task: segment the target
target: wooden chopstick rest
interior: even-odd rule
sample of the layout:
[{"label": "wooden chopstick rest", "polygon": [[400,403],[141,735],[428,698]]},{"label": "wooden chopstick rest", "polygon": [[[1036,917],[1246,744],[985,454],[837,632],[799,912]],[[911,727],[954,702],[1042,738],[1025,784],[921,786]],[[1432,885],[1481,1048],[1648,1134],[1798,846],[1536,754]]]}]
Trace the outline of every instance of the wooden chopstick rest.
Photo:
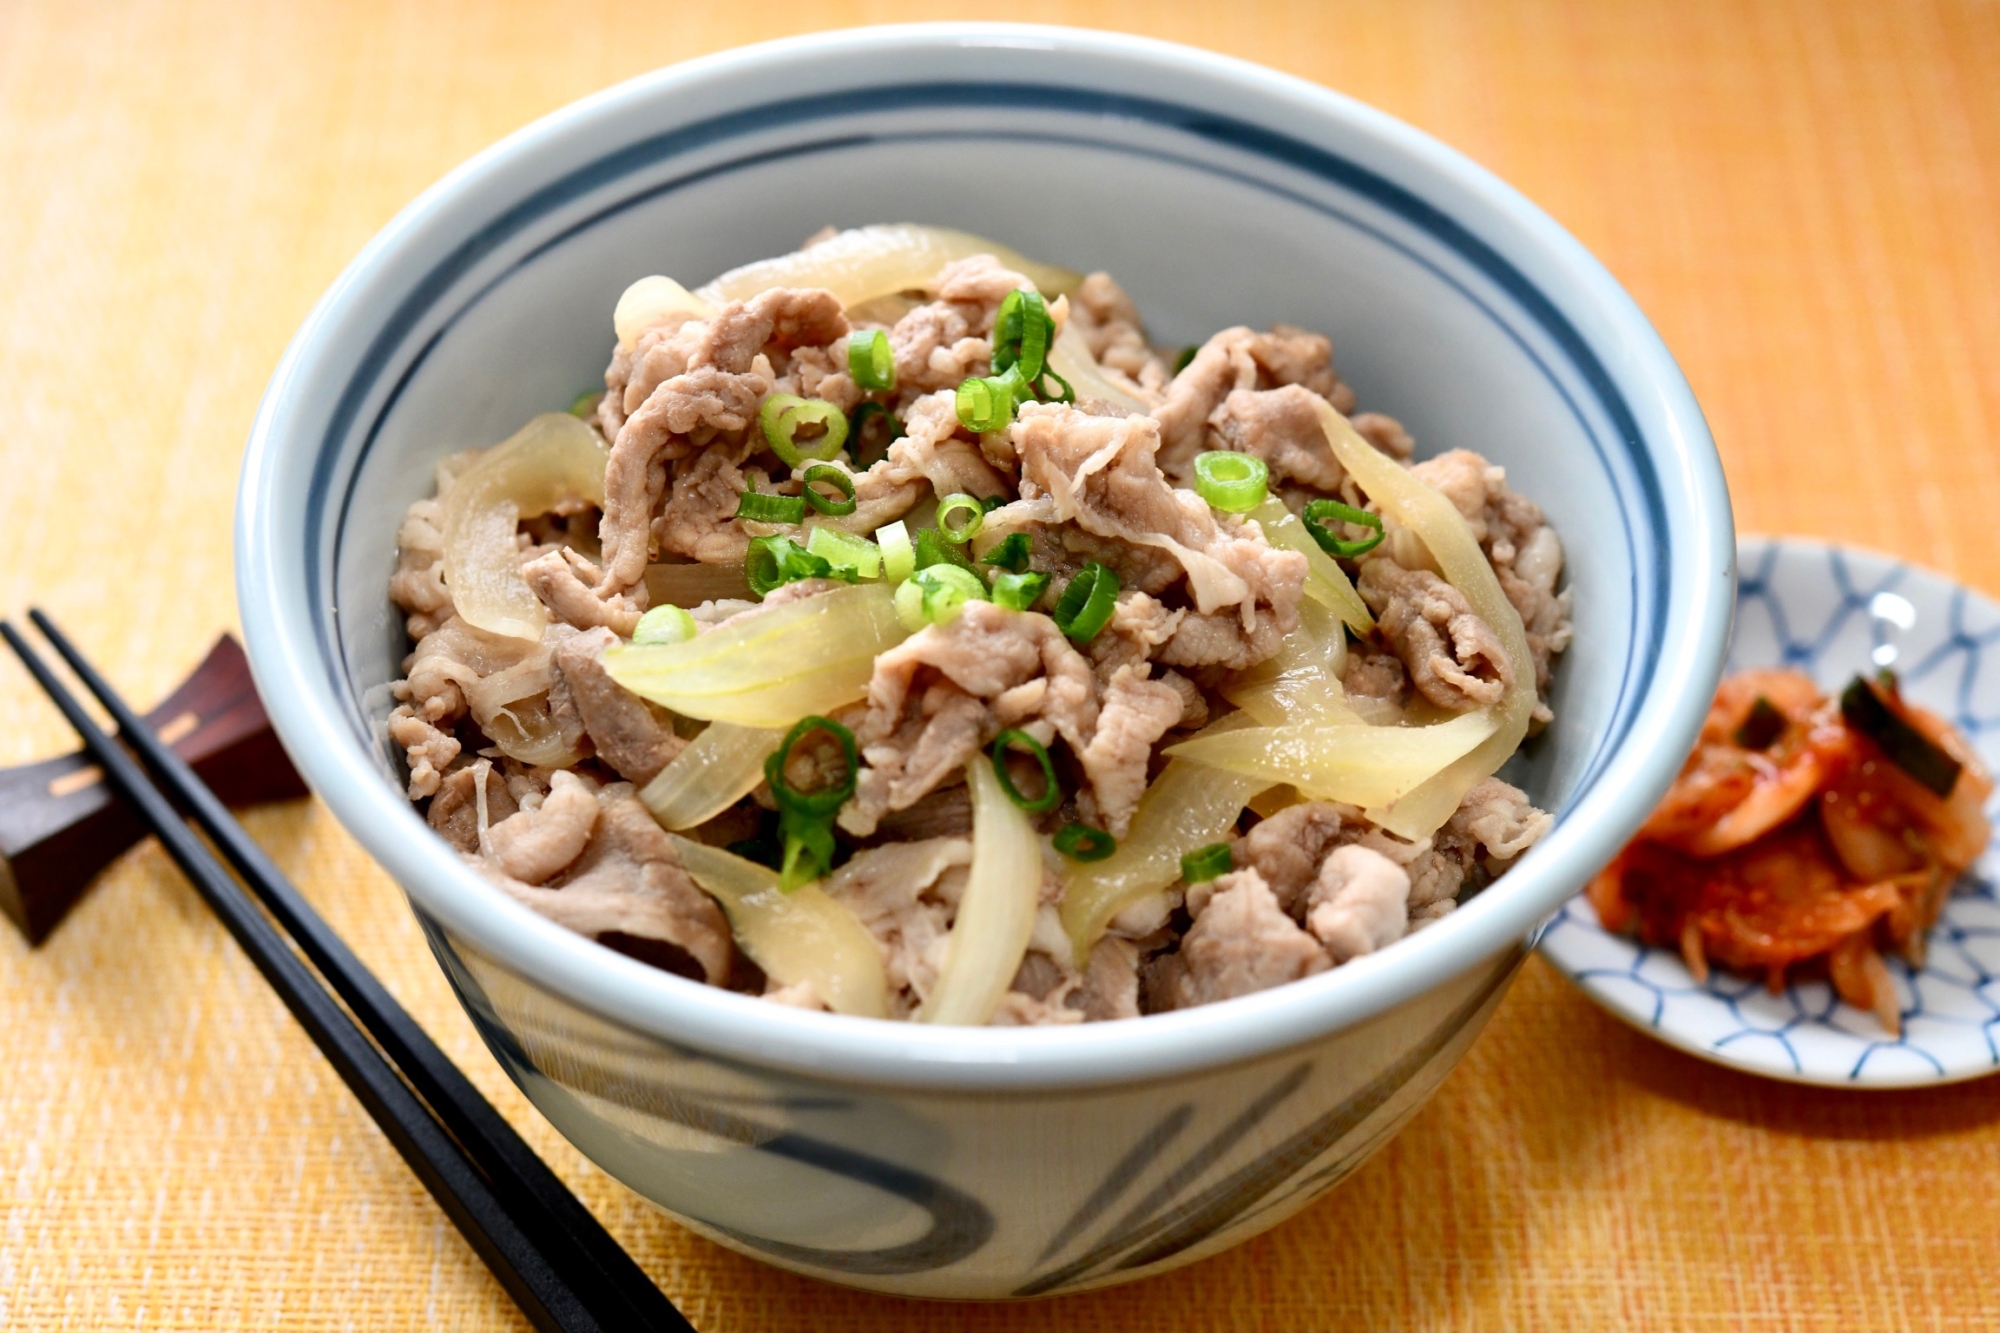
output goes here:
[{"label": "wooden chopstick rest", "polygon": [[[100,769],[82,751],[14,768],[0,768],[0,907],[32,946],[39,944],[70,911],[94,877],[149,832],[139,814],[107,787]],[[233,637],[225,633],[186,681],[143,718],[149,728],[189,762],[222,801],[233,807],[304,796],[308,791],[274,735],[254,686],[243,650]]]}]

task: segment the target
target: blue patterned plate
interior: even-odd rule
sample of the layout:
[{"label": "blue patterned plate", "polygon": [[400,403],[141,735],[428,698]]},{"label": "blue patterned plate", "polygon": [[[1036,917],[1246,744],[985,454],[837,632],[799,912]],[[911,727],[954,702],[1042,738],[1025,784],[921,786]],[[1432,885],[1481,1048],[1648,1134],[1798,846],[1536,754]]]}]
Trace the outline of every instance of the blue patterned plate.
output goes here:
[{"label": "blue patterned plate", "polygon": [[[1675,950],[1650,948],[1603,930],[1586,898],[1572,899],[1548,922],[1539,945],[1542,955],[1593,999],[1638,1028],[1703,1058],[1778,1079],[1831,1086],[1885,1088],[1952,1082],[2000,1069],[2000,849],[1994,849],[1962,881],[1930,937],[1927,966],[1914,972],[1898,958],[1888,960],[1902,1008],[1903,1037],[1892,1041],[1871,1016],[1840,1003],[1825,982],[1803,982],[1773,995],[1760,979],[1716,970],[1705,985],[1696,983]],[[1837,689],[1858,671],[1891,666],[1911,699],[1950,718],[1993,769],[2000,772],[2000,604],[1938,575],[1868,552],[1800,539],[1740,538],[1737,616],[1727,670],[1783,665],[1804,669],[1826,689]]]}]

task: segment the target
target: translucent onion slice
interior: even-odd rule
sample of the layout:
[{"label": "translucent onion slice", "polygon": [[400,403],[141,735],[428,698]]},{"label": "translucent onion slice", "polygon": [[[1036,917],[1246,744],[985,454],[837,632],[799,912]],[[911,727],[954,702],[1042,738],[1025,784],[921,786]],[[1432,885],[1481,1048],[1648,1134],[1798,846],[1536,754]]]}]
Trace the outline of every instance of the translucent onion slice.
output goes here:
[{"label": "translucent onion slice", "polygon": [[967,764],[973,811],[972,868],[948,939],[938,980],[914,1015],[916,1021],[954,1025],[983,1025],[989,1022],[1020,968],[1031,936],[1043,877],[1040,840],[1026,813],[1006,796],[992,765],[982,756]]},{"label": "translucent onion slice", "polygon": [[[1143,794],[1127,836],[1106,860],[1070,866],[1060,910],[1063,926],[1070,939],[1077,967],[1087,966],[1088,955],[1113,918],[1130,905],[1171,885],[1181,876],[1180,857],[1187,852],[1225,839],[1233,830],[1246,804],[1275,780],[1223,771],[1184,760],[1172,760]],[[1226,735],[1252,721],[1240,712],[1218,720],[1200,733],[1202,737]]]},{"label": "translucent onion slice", "polygon": [[1220,692],[1262,725],[1273,726],[1301,720],[1307,725],[1342,725],[1363,721],[1347,703],[1342,679],[1347,657],[1346,633],[1342,622],[1322,604],[1309,601],[1300,604],[1299,623],[1272,657],[1227,679]]},{"label": "translucent onion slice", "polygon": [[764,762],[781,742],[785,732],[717,722],[706,728],[640,791],[639,797],[664,829],[685,830],[712,819],[755,789],[763,777]]},{"label": "translucent onion slice", "polygon": [[1090,350],[1088,344],[1072,324],[1066,324],[1048,351],[1047,366],[1071,385],[1079,399],[1096,398],[1116,404],[1130,412],[1143,414],[1152,411],[1151,406],[1109,378]]},{"label": "translucent onion slice", "polygon": [[647,567],[645,579],[650,605],[672,605],[689,608],[717,599],[750,599],[752,595],[741,562],[729,563],[655,563]]},{"label": "translucent onion slice", "polygon": [[1512,667],[1512,683],[1494,711],[1496,728],[1480,745],[1388,808],[1387,804],[1366,811],[1378,824],[1407,839],[1426,838],[1447,820],[1474,784],[1497,771],[1517,750],[1527,730],[1536,698],[1535,672],[1520,616],[1505,594],[1465,520],[1448,498],[1363,440],[1345,417],[1323,402],[1316,404],[1334,455],[1387,516],[1422,539],[1443,574],[1498,637]]},{"label": "translucent onion slice", "polygon": [[547,624],[546,611],[520,573],[516,532],[519,519],[545,513],[563,501],[581,499],[601,507],[608,450],[598,433],[568,413],[548,413],[534,417],[522,430],[492,449],[458,477],[443,496],[443,576],[458,615],[477,628],[516,639],[539,640]]},{"label": "translucent onion slice", "polygon": [[827,288],[848,308],[902,291],[927,288],[946,264],[980,253],[992,253],[1002,264],[1028,277],[1043,295],[1052,298],[1075,289],[1082,277],[1073,271],[1035,262],[1000,244],[963,231],[905,223],[873,225],[845,231],[807,249],[755,262],[726,272],[693,294],[715,306],[748,298],[775,287]]},{"label": "translucent onion slice", "polygon": [[674,312],[685,311],[705,317],[715,309],[707,302],[690,293],[674,279],[660,275],[651,275],[635,281],[621,295],[614,312],[614,325],[619,348],[629,348],[645,330]]},{"label": "translucent onion slice", "polygon": [[833,590],[729,623],[688,642],[666,645],[617,645],[606,650],[602,660],[616,683],[683,716],[750,727],[783,729],[807,714],[825,714],[865,696],[875,657],[909,636],[894,612],[892,591],[886,584],[874,583]]},{"label": "translucent onion slice", "polygon": [[1363,725],[1303,727],[1296,724],[1255,727],[1216,736],[1198,737],[1166,749],[1168,755],[1275,783],[1288,782],[1311,797],[1376,808],[1389,806],[1463,757],[1495,734],[1499,720],[1489,711],[1481,709],[1429,727],[1374,727]]},{"label": "translucent onion slice", "polygon": [[881,947],[856,915],[813,883],[788,893],[780,891],[775,871],[720,849],[670,834],[682,865],[696,884],[717,900],[728,917],[737,943],[769,977],[785,987],[808,981],[815,995],[837,1013],[874,1018],[889,1017],[888,994]]},{"label": "translucent onion slice", "polygon": [[1374,626],[1373,618],[1348,577],[1335,560],[1319,547],[1298,517],[1273,496],[1251,513],[1272,545],[1300,552],[1306,556],[1308,567],[1304,590],[1307,596],[1336,614],[1359,634],[1367,634]]}]

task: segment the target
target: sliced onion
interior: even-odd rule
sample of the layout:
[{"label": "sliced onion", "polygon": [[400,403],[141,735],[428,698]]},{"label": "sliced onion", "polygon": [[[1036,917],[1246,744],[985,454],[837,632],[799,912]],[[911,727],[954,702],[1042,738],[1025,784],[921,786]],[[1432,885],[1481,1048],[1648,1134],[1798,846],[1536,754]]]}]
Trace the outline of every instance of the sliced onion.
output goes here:
[{"label": "sliced onion", "polygon": [[1304,588],[1306,595],[1336,614],[1359,634],[1366,635],[1373,627],[1375,621],[1344,571],[1313,539],[1298,517],[1273,496],[1251,513],[1273,546],[1300,552],[1307,558],[1308,570]]},{"label": "sliced onion", "polygon": [[874,1018],[889,1017],[888,993],[881,947],[853,912],[812,883],[783,893],[775,871],[720,849],[670,834],[681,864],[697,885],[716,899],[728,916],[736,942],[769,977],[784,986],[808,982],[816,996],[837,1013]]},{"label": "sliced onion", "polygon": [[1480,709],[1429,727],[1374,727],[1363,725],[1304,727],[1295,724],[1249,728],[1224,735],[1201,737],[1167,748],[1168,755],[1263,780],[1270,784],[1288,782],[1310,796],[1373,808],[1388,807],[1452,765],[1495,734],[1499,722],[1492,712]]},{"label": "sliced onion", "polygon": [[[1078,967],[1085,966],[1091,950],[1114,917],[1130,905],[1169,886],[1181,876],[1180,858],[1188,851],[1224,840],[1233,830],[1247,802],[1273,783],[1265,778],[1220,771],[1204,765],[1178,759],[1170,761],[1142,797],[1127,835],[1110,857],[1095,863],[1071,864],[1059,912]],[[1203,730],[1200,736],[1226,735],[1249,724],[1250,719],[1241,713],[1228,715]]]},{"label": "sliced onion", "polygon": [[1066,324],[1050,348],[1047,358],[1048,367],[1070,384],[1079,399],[1095,398],[1110,402],[1133,413],[1147,414],[1153,407],[1129,389],[1113,381],[1094,357],[1081,333],[1071,324]]},{"label": "sliced onion", "polygon": [[827,288],[846,308],[906,290],[926,289],[947,264],[976,254],[991,253],[1001,264],[1028,277],[1042,294],[1051,298],[1074,290],[1082,276],[1070,270],[1035,262],[1000,244],[966,232],[907,223],[874,225],[848,230],[808,248],[735,268],[695,291],[694,295],[717,306],[779,287]]},{"label": "sliced onion", "polygon": [[992,764],[980,757],[967,765],[973,808],[972,868],[948,939],[938,980],[912,1017],[923,1023],[982,1026],[990,1021],[1022,963],[1033,929],[1043,875],[1040,840],[1026,813],[1006,795]]},{"label": "sliced onion", "polygon": [[909,636],[894,612],[892,590],[884,583],[871,583],[827,592],[742,618],[686,642],[668,645],[617,645],[606,650],[602,659],[614,682],[683,716],[750,727],[783,728],[809,714],[825,714],[865,696],[876,656]]},{"label": "sliced onion", "polygon": [[639,797],[663,827],[670,830],[688,829],[713,818],[754,790],[762,779],[764,762],[783,740],[784,732],[717,722],[706,728],[639,792]]},{"label": "sliced onion", "polygon": [[724,563],[655,563],[647,567],[645,579],[650,605],[673,605],[691,609],[711,600],[732,599],[751,599],[751,594],[742,562]]},{"label": "sliced onion", "polygon": [[516,639],[539,640],[548,622],[546,610],[522,577],[516,533],[519,520],[547,512],[568,499],[602,506],[608,449],[595,430],[566,413],[546,413],[533,418],[522,430],[485,454],[458,477],[442,497],[444,546],[443,577],[459,617],[483,630]]},{"label": "sliced onion", "polygon": [[689,292],[674,279],[660,275],[651,275],[635,281],[621,295],[614,312],[614,327],[620,349],[629,349],[643,332],[672,313],[686,311],[706,318],[715,309],[707,302]]},{"label": "sliced onion", "polygon": [[1351,724],[1364,721],[1347,702],[1342,679],[1347,657],[1346,633],[1341,621],[1321,603],[1306,600],[1300,606],[1298,625],[1282,641],[1278,652],[1263,662],[1227,678],[1220,692],[1265,727],[1295,722],[1321,726]]},{"label": "sliced onion", "polygon": [[1334,455],[1386,516],[1422,539],[1446,579],[1464,595],[1471,608],[1498,636],[1513,671],[1511,683],[1495,710],[1495,729],[1481,744],[1421,786],[1388,805],[1366,810],[1370,818],[1397,835],[1413,840],[1429,836],[1449,818],[1474,784],[1497,771],[1517,750],[1527,730],[1537,695],[1536,675],[1520,616],[1501,588],[1490,564],[1460,512],[1446,496],[1367,443],[1343,416],[1323,401],[1315,403]]}]

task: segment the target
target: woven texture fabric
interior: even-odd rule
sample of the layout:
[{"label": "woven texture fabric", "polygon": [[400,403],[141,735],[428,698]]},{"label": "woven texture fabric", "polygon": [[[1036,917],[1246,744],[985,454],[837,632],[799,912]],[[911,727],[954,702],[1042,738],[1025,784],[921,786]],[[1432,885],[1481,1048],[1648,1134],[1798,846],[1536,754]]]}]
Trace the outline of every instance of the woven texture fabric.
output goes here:
[{"label": "woven texture fabric", "polygon": [[[914,18],[1002,16],[1142,31],[1257,60],[1353,94],[1440,136],[1510,180],[1575,232],[1629,288],[1684,365],[1720,441],[1742,528],[1856,540],[2000,590],[2000,59],[2000,8],[1990,3],[1673,3],[1167,4],[1109,0],[974,6],[833,0],[814,6],[6,2],[0,22],[0,612],[47,606],[136,701],[157,699],[235,619],[230,530],[237,461],[264,382],[312,302],[375,229],[447,168],[533,117],[621,78],[730,45],[812,28]],[[738,1258],[672,1225],[582,1161],[516,1094],[472,1034],[392,885],[314,802],[254,813],[250,830],[704,1329],[1987,1328],[2000,1324],[1999,1084],[1872,1096],[1786,1087],[1708,1067],[1623,1028],[1534,962],[1462,1066],[1402,1135],[1343,1187],[1279,1229],[1223,1256],[1135,1287],[1027,1306],[935,1306],[848,1293]],[[0,1328],[483,1329],[524,1327],[502,1293],[156,848],[127,856],[40,951],[0,928]],[[0,763],[53,754],[73,741],[11,659],[0,663]]]}]

